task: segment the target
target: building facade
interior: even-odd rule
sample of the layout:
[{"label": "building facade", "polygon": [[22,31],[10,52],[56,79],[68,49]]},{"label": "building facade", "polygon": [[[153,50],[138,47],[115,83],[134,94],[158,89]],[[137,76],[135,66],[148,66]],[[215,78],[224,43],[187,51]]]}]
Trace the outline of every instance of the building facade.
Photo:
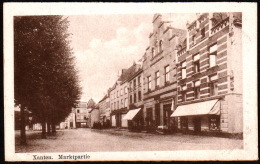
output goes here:
[{"label": "building facade", "polygon": [[102,126],[106,124],[107,120],[111,121],[110,120],[110,103],[108,94],[107,94],[99,101],[98,105],[99,103],[100,118],[100,122]]},{"label": "building facade", "polygon": [[132,76],[130,76],[127,82],[128,82],[128,92],[129,108],[130,112],[132,110],[139,110],[135,115],[131,115],[130,118],[127,119],[128,123],[128,128],[131,130],[139,130],[143,129],[144,124],[143,113],[143,76],[142,65],[140,64],[138,64],[136,69]]},{"label": "building facade", "polygon": [[175,47],[179,40],[185,39],[186,34],[185,30],[174,28],[171,26],[171,22],[163,20],[161,14],[155,14],[152,22],[153,24],[153,31],[149,37],[150,42],[148,47],[143,57],[143,97],[144,109],[143,113],[144,119],[144,124],[147,130],[154,130],[158,128],[165,128],[169,129],[174,126],[174,119],[170,120],[172,106],[175,106],[177,95],[176,56]]},{"label": "building facade", "polygon": [[242,17],[241,13],[205,13],[197,15],[196,20],[190,24],[187,24],[187,36],[185,40],[179,42],[176,48],[177,50],[177,60],[178,95],[177,108],[172,115],[173,118],[178,118],[178,128],[182,130],[191,130],[196,132],[207,131],[211,132],[242,133],[243,129],[242,90]]}]

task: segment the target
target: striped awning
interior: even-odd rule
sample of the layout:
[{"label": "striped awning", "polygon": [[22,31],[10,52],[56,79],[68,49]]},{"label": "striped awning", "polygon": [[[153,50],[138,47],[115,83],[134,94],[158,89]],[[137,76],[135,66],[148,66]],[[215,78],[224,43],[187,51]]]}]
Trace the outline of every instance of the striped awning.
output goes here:
[{"label": "striped awning", "polygon": [[128,120],[133,120],[133,119],[141,109],[142,108],[137,108],[139,109],[136,109],[128,111],[128,112],[124,117],[123,119]]}]

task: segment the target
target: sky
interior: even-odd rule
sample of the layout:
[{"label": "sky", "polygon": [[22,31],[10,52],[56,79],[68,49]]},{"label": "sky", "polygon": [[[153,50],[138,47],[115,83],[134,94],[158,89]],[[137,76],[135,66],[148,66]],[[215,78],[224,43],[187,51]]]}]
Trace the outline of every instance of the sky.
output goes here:
[{"label": "sky", "polygon": [[[118,77],[118,74],[121,69],[128,68],[132,65],[134,61],[138,61],[143,55],[149,43],[149,34],[152,32],[153,28],[152,20],[154,15],[152,14],[143,15],[137,14],[131,14],[111,15],[105,14],[107,15],[79,15],[67,16],[70,22],[69,31],[71,34],[71,46],[73,49],[74,54],[76,58],[75,64],[79,72],[80,80],[80,84],[83,90],[82,91],[81,101],[88,101],[91,97],[96,103],[100,101],[107,92],[107,91],[116,81]],[[187,21],[192,22],[195,18],[195,14],[163,14],[162,19],[165,20],[172,20],[175,28],[185,28]]]}]

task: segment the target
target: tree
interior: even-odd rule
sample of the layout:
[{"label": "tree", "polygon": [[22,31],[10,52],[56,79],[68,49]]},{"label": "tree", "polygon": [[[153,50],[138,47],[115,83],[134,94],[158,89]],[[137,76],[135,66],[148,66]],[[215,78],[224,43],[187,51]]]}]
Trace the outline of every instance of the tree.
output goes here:
[{"label": "tree", "polygon": [[[76,103],[79,98],[81,93],[78,79],[77,70],[76,71],[72,50],[70,46],[69,35],[67,31],[69,24],[68,19],[61,16],[18,16],[14,18],[14,81],[15,103],[27,108],[42,125],[42,138],[46,138],[46,123],[54,124],[63,119],[70,113],[72,107],[75,107]],[[25,134],[22,127],[21,134]],[[22,114],[22,108],[21,109],[21,116]]]}]

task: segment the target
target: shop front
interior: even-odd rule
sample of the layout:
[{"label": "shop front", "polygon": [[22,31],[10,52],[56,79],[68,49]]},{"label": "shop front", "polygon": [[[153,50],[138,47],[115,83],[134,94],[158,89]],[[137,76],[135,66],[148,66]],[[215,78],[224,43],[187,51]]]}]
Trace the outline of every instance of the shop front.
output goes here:
[{"label": "shop front", "polygon": [[128,129],[131,131],[141,131],[143,128],[143,124],[144,126],[143,120],[142,109],[140,108],[137,109],[129,110],[127,114],[124,116],[123,120],[126,120],[128,125]]},{"label": "shop front", "polygon": [[171,116],[173,118],[178,118],[178,129],[179,129],[184,132],[192,131],[195,133],[199,133],[203,131],[212,132],[219,132],[220,130],[220,101],[217,99],[213,99],[215,100],[212,100],[201,102],[184,105],[178,106]]}]

